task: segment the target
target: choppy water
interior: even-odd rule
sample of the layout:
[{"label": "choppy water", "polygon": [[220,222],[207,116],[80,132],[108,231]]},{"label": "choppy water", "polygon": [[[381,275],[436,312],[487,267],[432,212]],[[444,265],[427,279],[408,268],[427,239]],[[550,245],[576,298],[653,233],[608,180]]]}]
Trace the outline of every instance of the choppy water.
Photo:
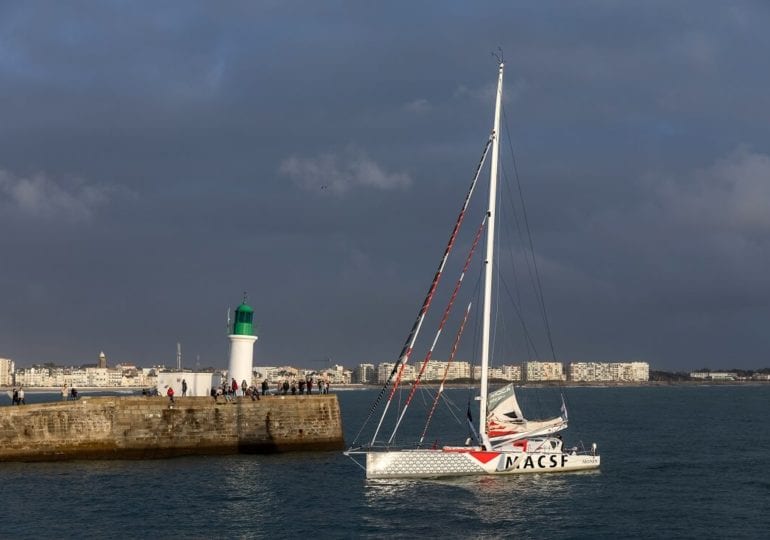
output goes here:
[{"label": "choppy water", "polygon": [[[576,429],[586,442],[598,441],[603,465],[600,473],[469,478],[438,481],[366,481],[360,468],[338,452],[262,456],[195,457],[153,461],[75,462],[32,464],[0,464],[0,538],[82,537],[155,538],[263,537],[378,538],[384,537],[523,538],[770,538],[770,423],[770,386],[614,388],[579,388],[567,390],[573,427],[564,435],[569,444]],[[374,394],[372,390],[340,392],[346,436],[351,441]],[[464,408],[464,391],[453,390],[453,398]],[[525,398],[536,398],[540,390],[526,390]],[[406,431],[418,429],[416,423],[405,426]],[[28,402],[46,398],[28,395]]]}]

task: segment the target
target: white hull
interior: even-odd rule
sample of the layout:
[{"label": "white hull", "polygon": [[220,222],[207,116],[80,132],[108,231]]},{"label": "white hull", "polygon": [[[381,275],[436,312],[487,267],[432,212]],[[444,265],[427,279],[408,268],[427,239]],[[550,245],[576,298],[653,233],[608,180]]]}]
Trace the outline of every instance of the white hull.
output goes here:
[{"label": "white hull", "polygon": [[424,478],[478,475],[490,475],[573,472],[600,468],[600,459],[598,455],[557,452],[495,451],[486,451],[476,448],[464,448],[448,447],[443,449],[366,452],[366,477],[374,479],[381,478]]}]

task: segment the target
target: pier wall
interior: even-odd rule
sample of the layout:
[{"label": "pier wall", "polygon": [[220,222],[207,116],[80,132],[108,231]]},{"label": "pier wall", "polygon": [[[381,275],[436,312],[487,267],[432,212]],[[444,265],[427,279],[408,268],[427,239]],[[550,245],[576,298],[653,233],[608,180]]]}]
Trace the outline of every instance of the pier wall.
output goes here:
[{"label": "pier wall", "polygon": [[325,450],[342,449],[344,445],[339,404],[336,395],[331,394],[311,396],[267,396],[256,402],[247,397],[228,402],[221,398],[216,402],[210,397],[176,397],[173,406],[166,397],[84,397],[78,400],[0,408],[0,461],[42,461],[93,458],[103,459],[150,458],[201,454],[261,453],[301,450]]}]

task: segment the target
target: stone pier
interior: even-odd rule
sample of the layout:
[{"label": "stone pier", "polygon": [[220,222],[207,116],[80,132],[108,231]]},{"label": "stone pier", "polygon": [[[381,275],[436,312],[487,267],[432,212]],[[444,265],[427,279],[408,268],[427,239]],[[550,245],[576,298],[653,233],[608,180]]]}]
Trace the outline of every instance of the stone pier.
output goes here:
[{"label": "stone pier", "polygon": [[172,405],[166,397],[86,397],[73,401],[0,407],[0,461],[46,461],[70,459],[139,459],[201,454],[264,453],[303,450],[336,450],[344,447],[340,409],[337,397],[331,394],[311,396],[266,396],[256,402],[247,397],[228,402],[221,398],[216,403],[212,397],[178,397]]}]

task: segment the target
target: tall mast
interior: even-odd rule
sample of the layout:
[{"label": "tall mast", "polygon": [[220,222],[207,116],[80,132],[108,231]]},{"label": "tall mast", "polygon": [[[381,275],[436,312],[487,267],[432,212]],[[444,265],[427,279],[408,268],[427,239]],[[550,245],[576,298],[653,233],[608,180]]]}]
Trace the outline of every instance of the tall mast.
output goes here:
[{"label": "tall mast", "polygon": [[482,444],[489,450],[490,446],[486,429],[489,359],[490,353],[492,285],[494,261],[494,245],[496,213],[498,161],[499,156],[500,121],[504,64],[501,60],[499,65],[498,86],[497,86],[491,158],[489,196],[487,219],[486,250],[484,273],[484,286],[482,340],[479,430]]}]

